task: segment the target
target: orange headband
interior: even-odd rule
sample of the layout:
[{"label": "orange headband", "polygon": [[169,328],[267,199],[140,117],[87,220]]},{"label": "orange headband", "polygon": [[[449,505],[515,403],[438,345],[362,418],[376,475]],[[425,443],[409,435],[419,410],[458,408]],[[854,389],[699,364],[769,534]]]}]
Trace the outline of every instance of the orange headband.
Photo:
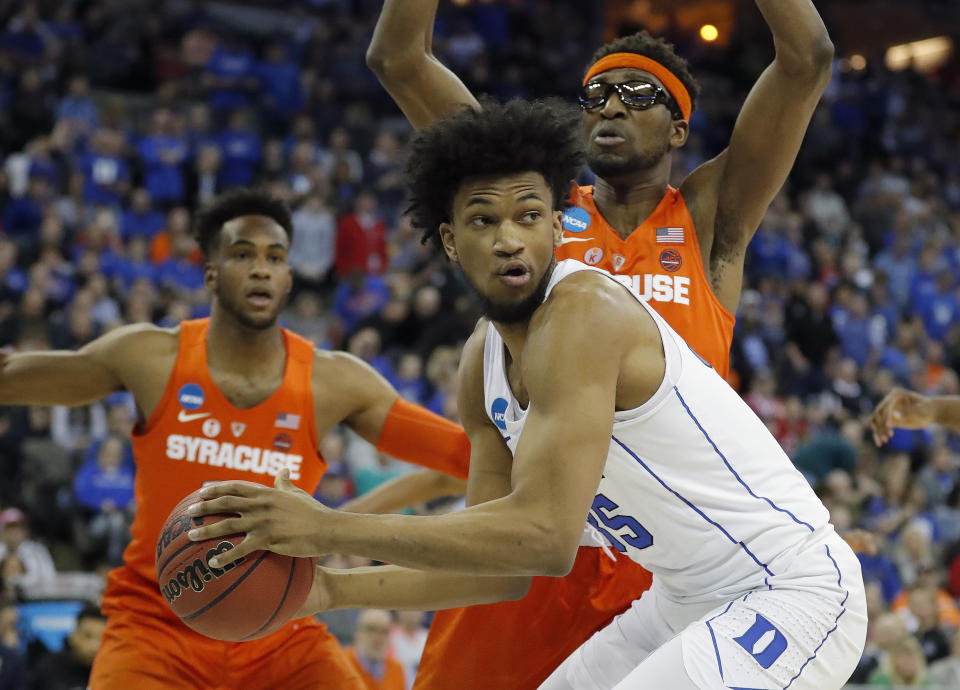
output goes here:
[{"label": "orange headband", "polygon": [[596,75],[609,70],[620,68],[631,68],[646,71],[659,79],[679,107],[684,119],[689,121],[692,111],[692,101],[686,88],[682,83],[671,71],[655,60],[635,53],[629,53],[622,52],[607,55],[592,65],[588,71],[583,81],[584,86]]}]

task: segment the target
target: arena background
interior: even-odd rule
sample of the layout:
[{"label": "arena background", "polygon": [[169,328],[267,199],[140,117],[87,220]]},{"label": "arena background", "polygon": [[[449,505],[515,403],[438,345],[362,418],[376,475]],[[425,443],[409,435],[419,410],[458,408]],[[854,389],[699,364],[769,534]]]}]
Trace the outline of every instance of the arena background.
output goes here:
[{"label": "arena background", "polygon": [[[325,348],[346,348],[371,363],[407,397],[456,420],[455,375],[459,348],[474,319],[461,285],[444,261],[433,257],[403,216],[402,147],[410,129],[363,61],[380,4],[377,0],[253,2],[2,0],[0,9],[0,345],[17,349],[76,348],[119,324],[148,320],[165,326],[208,313],[198,252],[188,232],[193,213],[224,189],[264,184],[295,207],[294,267],[298,284],[283,323]],[[789,181],[771,207],[750,248],[733,349],[733,382],[828,504],[836,527],[869,529],[879,540],[878,555],[861,556],[872,622],[867,651],[854,679],[865,684],[892,663],[918,666],[925,687],[960,688],[960,439],[937,429],[899,433],[879,450],[864,431],[868,412],[894,384],[931,394],[960,394],[960,5],[954,0],[819,0],[837,50],[834,73]],[[97,601],[105,571],[119,561],[132,513],[131,399],[121,393],[88,408],[0,408],[0,646],[34,670],[64,661],[62,646],[84,601]],[[750,0],[471,1],[441,2],[434,50],[475,91],[505,98],[553,95],[574,98],[587,57],[602,41],[642,27],[675,41],[704,87],[690,142],[673,161],[677,179],[725,146],[744,95],[772,56],[770,33]],[[335,433],[322,442],[330,468],[317,497],[333,507],[409,469],[347,434]],[[426,619],[391,632],[392,650],[413,670]],[[324,616],[340,640],[352,642],[357,611]],[[450,500],[421,510],[447,510]]]}]

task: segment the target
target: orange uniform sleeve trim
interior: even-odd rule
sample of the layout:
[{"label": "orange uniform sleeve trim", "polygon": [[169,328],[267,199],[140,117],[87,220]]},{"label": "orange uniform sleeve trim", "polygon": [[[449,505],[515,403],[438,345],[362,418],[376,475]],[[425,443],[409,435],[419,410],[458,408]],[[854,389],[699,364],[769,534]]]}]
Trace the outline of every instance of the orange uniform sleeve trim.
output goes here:
[{"label": "orange uniform sleeve trim", "polygon": [[390,456],[450,475],[456,478],[465,480],[468,476],[470,448],[469,440],[462,427],[419,406],[398,398],[391,407],[384,422],[376,448]]}]

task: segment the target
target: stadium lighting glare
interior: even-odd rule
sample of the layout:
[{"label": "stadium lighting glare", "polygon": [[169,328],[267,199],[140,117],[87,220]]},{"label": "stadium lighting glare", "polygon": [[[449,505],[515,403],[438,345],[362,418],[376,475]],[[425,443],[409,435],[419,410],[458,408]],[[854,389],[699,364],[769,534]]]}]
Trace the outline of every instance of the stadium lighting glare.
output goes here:
[{"label": "stadium lighting glare", "polygon": [[888,68],[895,71],[902,70],[912,67],[921,72],[934,70],[946,63],[950,57],[953,49],[953,44],[950,38],[944,36],[940,36],[889,47],[885,56],[885,62]]},{"label": "stadium lighting glare", "polygon": [[714,42],[719,36],[719,32],[716,26],[710,24],[706,24],[700,27],[700,37],[707,42]]},{"label": "stadium lighting glare", "polygon": [[863,55],[859,54],[853,54],[849,59],[849,64],[852,69],[858,71],[864,70],[867,66],[867,60]]}]

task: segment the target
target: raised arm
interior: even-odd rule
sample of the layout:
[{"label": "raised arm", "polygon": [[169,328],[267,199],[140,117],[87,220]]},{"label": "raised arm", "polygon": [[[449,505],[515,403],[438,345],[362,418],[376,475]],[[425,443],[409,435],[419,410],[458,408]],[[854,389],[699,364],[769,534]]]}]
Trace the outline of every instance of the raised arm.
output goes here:
[{"label": "raised arm", "polygon": [[[147,325],[131,325],[113,330],[76,351],[26,352],[0,355],[0,405],[56,405],[77,406],[91,403],[124,388],[139,388],[133,380],[138,370],[144,380],[151,379],[150,372],[158,363],[151,360],[152,356],[162,356],[164,349],[176,348],[176,337],[169,332]],[[137,404],[153,406],[157,401],[141,400],[149,395],[139,395]],[[161,382],[156,398],[164,390]]]},{"label": "raised arm", "polygon": [[762,74],[750,92],[737,119],[728,150],[693,173],[684,184],[684,195],[693,198],[696,220],[708,223],[714,230],[710,264],[712,287],[723,305],[734,312],[739,301],[745,252],[770,203],[782,186],[792,168],[811,118],[831,75],[834,50],[827,31],[811,0],[755,0],[772,32],[776,51],[775,58]]},{"label": "raised arm", "polygon": [[442,116],[466,107],[480,108],[479,103],[457,76],[440,62],[432,53],[432,36],[438,0],[385,0],[367,55],[367,64],[374,72],[413,126],[419,130]]}]

